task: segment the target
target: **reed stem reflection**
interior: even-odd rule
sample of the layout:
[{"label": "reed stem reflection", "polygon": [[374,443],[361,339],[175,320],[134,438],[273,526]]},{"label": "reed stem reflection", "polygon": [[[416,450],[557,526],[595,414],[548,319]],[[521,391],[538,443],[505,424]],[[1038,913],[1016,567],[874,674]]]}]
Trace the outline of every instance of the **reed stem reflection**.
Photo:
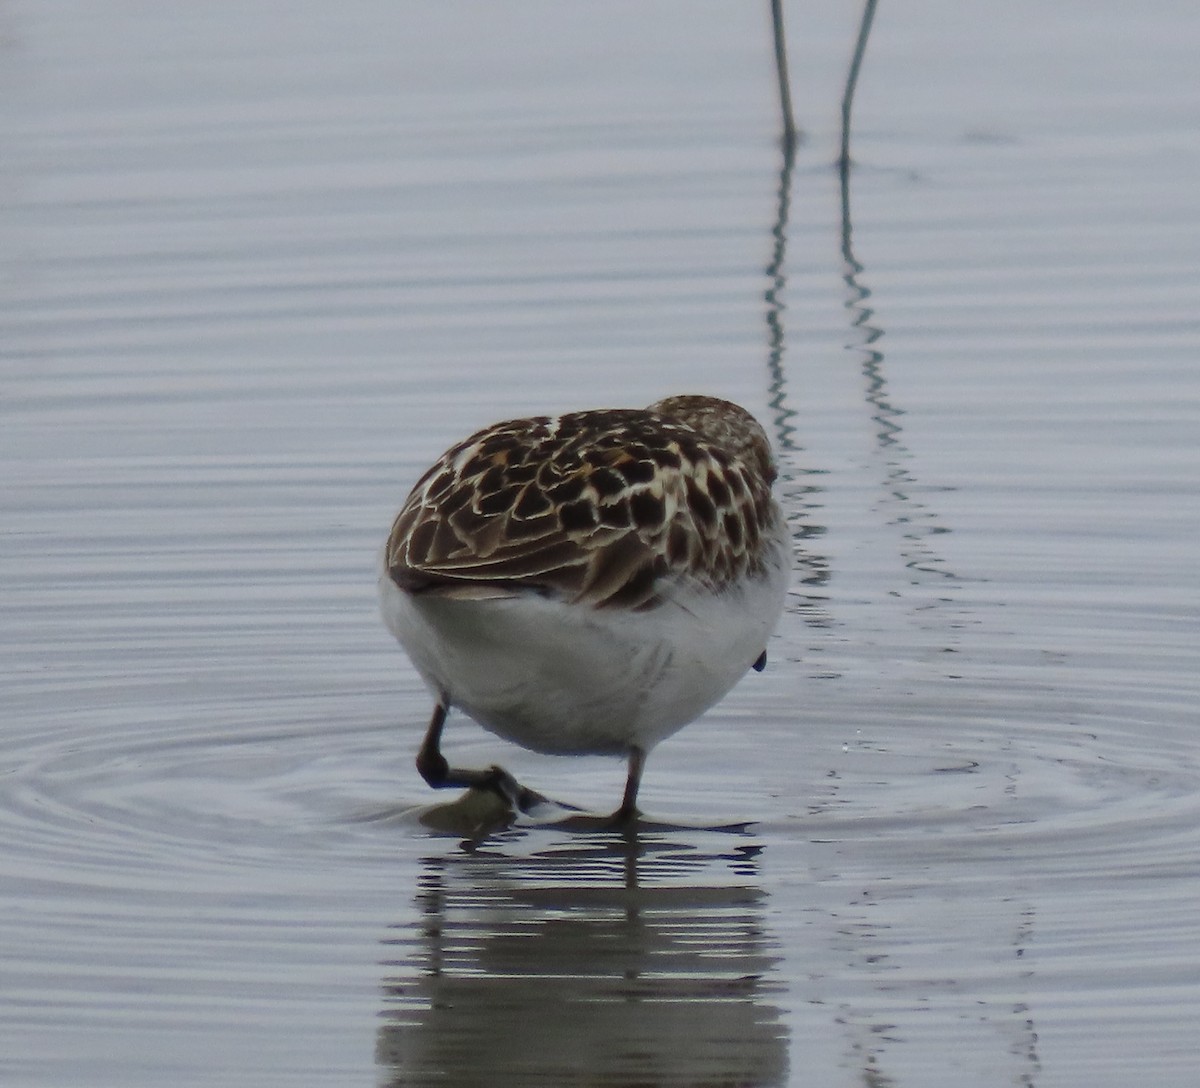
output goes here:
[{"label": "reed stem reflection", "polygon": [[863,280],[864,267],[854,253],[851,202],[850,122],[854,92],[875,8],[875,0],[867,1],[843,96],[842,150],[837,163],[840,187],[842,275],[847,291],[845,306],[850,316],[850,328],[855,334],[847,343],[848,348],[860,352],[865,398],[875,426],[876,452],[883,461],[883,509],[888,510],[888,523],[901,531],[901,556],[914,584],[925,581],[928,575],[941,580],[957,579],[928,541],[931,536],[950,531],[939,524],[934,514],[914,496],[922,488],[907,466],[912,457],[903,440],[902,409],[896,406],[889,392],[882,350],[879,346],[885,330],[876,322],[870,289]]}]

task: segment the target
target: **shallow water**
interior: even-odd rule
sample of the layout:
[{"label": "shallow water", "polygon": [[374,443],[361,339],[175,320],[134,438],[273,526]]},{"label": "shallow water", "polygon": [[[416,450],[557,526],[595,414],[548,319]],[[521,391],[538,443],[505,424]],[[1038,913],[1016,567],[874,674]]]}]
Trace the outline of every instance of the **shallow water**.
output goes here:
[{"label": "shallow water", "polygon": [[[765,5],[641,4],[204,4],[189,10],[26,0],[0,10],[0,452],[0,1081],[7,1086],[324,1084],[1191,1085],[1200,1019],[1200,758],[1197,753],[1200,322],[1194,5],[1010,4],[963,19],[950,3],[882,4],[860,86],[849,204],[832,169],[840,82],[856,27],[840,4],[789,5],[794,95],[805,137],[789,174],[780,160]],[[504,414],[650,401],[676,390],[708,390],[746,403],[776,434],[797,547],[795,587],[767,668],[650,758],[641,802],[661,826],[633,840],[524,822],[471,848],[424,828],[411,810],[431,800],[410,764],[429,702],[374,613],[375,559],[392,514],[421,468],[457,436]],[[498,761],[553,797],[599,809],[615,804],[624,772],[609,760],[553,760],[514,750],[454,718],[448,746],[467,763]]]}]

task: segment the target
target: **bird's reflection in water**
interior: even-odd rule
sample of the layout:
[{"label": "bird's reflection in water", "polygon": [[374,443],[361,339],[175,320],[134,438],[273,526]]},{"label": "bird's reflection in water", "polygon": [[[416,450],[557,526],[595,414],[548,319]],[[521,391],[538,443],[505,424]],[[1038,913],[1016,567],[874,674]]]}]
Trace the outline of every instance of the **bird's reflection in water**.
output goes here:
[{"label": "bird's reflection in water", "polygon": [[[637,839],[610,834],[578,837],[543,852],[521,855],[519,838],[471,853],[425,858],[417,899],[420,915],[388,936],[384,1022],[378,1033],[377,1059],[388,1085],[591,1085],[782,1085],[787,1079],[787,1040],[779,1009],[770,1004],[774,955],[764,927],[764,894],[757,884],[755,856],[760,848],[742,836],[697,832],[684,846],[676,835]],[[710,852],[695,844],[709,839]]]}]

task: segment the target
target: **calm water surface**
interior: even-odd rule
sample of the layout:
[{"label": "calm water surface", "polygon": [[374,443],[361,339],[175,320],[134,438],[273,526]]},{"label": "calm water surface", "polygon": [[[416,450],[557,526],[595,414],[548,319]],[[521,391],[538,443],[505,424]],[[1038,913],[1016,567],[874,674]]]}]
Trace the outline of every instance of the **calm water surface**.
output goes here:
[{"label": "calm water surface", "polygon": [[[849,202],[833,170],[838,96],[857,14],[837,3],[788,4],[795,96],[805,139],[789,172],[780,161],[766,4],[208,3],[191,7],[22,0],[0,7],[0,888],[0,1083],[16,1086],[423,1085],[1193,1085],[1200,1048],[1200,661],[1199,86],[1193,77],[1200,18],[1194,3],[1014,3],[971,12],[935,1],[881,4],[860,91]],[[424,465],[453,439],[504,414],[645,402],[686,389],[727,395],[756,410],[776,435],[796,545],[795,586],[768,668],[652,756],[641,801],[664,824],[633,841],[525,823],[467,849],[412,814],[431,799],[410,764],[429,701],[374,613],[375,557],[393,512]],[[447,737],[464,762],[502,761],[527,782],[581,806],[612,807],[624,775],[615,761],[546,759],[510,748],[457,717]]]}]

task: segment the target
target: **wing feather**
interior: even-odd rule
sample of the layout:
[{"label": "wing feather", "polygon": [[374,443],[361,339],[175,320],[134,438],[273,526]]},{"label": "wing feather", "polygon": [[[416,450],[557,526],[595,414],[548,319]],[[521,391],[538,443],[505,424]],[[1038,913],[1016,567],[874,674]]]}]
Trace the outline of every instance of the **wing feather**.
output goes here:
[{"label": "wing feather", "polygon": [[504,422],[487,428],[447,451],[416,485],[396,519],[387,546],[387,567],[394,582],[408,592],[479,598],[533,591],[596,607],[647,608],[658,604],[657,588],[663,579],[691,577],[717,588],[755,565],[758,534],[750,529],[770,514],[770,484],[756,473],[742,471],[728,452],[686,425],[648,410],[607,410]]}]

